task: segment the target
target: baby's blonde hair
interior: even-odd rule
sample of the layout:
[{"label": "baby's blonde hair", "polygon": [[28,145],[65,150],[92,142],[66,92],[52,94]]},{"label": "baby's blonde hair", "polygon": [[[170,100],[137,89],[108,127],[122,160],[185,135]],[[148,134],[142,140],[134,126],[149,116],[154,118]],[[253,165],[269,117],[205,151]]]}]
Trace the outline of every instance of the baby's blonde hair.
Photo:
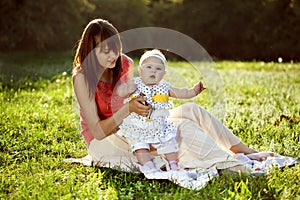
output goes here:
[{"label": "baby's blonde hair", "polygon": [[157,59],[161,60],[164,66],[165,67],[166,67],[167,61],[165,57],[162,52],[157,49],[152,49],[154,50],[149,50],[144,53],[141,57],[139,61],[139,65],[141,66],[146,59],[152,57],[159,58]]}]

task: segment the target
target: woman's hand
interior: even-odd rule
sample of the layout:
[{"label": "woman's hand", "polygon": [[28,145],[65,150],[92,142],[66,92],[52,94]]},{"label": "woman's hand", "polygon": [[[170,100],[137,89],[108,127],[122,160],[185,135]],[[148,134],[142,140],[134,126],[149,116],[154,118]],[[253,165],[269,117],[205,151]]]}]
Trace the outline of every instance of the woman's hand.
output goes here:
[{"label": "woman's hand", "polygon": [[144,105],[145,103],[145,99],[140,97],[132,99],[129,103],[129,113],[134,112],[142,116],[147,117],[151,108],[151,105]]}]

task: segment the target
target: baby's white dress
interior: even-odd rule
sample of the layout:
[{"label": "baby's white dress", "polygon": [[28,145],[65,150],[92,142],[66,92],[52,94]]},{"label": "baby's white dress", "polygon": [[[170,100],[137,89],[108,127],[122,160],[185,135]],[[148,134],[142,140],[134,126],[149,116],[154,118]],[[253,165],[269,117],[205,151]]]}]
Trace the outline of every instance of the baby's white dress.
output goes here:
[{"label": "baby's white dress", "polygon": [[157,85],[149,86],[145,85],[140,77],[133,78],[137,88],[137,89],[129,98],[125,99],[125,103],[136,97],[141,96],[146,99],[147,103],[151,104],[152,108],[149,117],[144,117],[133,112],[129,116],[124,119],[122,124],[119,127],[118,135],[134,140],[147,143],[159,143],[168,141],[176,137],[176,132],[177,130],[174,122],[173,122],[168,119],[169,115],[169,110],[174,107],[168,100],[169,94],[170,84],[164,80],[160,81]]}]

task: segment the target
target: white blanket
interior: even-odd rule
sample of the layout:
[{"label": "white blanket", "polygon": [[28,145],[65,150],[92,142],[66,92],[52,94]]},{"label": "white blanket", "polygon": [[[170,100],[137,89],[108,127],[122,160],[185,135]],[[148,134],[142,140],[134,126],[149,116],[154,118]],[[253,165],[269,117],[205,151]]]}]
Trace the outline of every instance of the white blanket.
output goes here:
[{"label": "white blanket", "polygon": [[[248,154],[247,155],[241,154],[236,154],[234,157],[238,160],[242,162],[244,166],[248,167],[251,171],[251,174],[256,175],[264,174],[269,172],[272,167],[279,167],[290,166],[294,165],[299,162],[295,159],[290,157],[284,156],[277,154],[272,155],[274,156],[266,156],[270,154],[269,152],[258,152],[260,153]],[[257,161],[260,160],[262,161]]]},{"label": "white blanket", "polygon": [[[153,171],[141,171],[147,179],[164,179],[169,180],[177,184],[182,187],[194,190],[199,190],[203,188],[212,178],[219,176],[218,171],[215,166],[205,169],[182,169],[171,171],[163,171],[159,170]],[[268,173],[272,167],[276,166],[278,167],[291,166],[296,164],[299,162],[295,159],[290,157],[283,156],[276,154],[273,156],[267,156],[270,154],[267,152],[259,152],[261,153],[247,154],[249,155],[240,154],[236,154],[234,157],[242,163],[249,171],[253,175],[262,175]],[[78,159],[74,158],[67,159],[64,161],[75,163],[80,163],[84,165],[91,166],[94,164],[90,156],[86,156]],[[263,157],[262,161],[256,161]]]}]

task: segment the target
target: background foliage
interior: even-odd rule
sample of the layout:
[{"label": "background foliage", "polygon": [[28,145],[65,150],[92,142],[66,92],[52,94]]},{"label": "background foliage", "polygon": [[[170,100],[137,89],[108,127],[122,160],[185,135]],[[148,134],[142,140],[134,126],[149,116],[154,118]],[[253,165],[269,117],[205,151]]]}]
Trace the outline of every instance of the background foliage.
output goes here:
[{"label": "background foliage", "polygon": [[93,18],[101,17],[109,20],[121,31],[137,27],[154,26],[164,27],[180,31],[196,40],[213,56],[218,59],[261,60],[270,61],[282,57],[285,62],[291,60],[300,61],[300,43],[298,38],[300,34],[300,0],[217,0],[213,1],[195,0],[66,0],[62,1],[56,0],[45,0],[41,1],[27,0],[1,0],[0,5],[0,51],[5,52],[19,50],[41,50],[46,51],[69,50],[73,48],[79,38],[84,26]]}]

